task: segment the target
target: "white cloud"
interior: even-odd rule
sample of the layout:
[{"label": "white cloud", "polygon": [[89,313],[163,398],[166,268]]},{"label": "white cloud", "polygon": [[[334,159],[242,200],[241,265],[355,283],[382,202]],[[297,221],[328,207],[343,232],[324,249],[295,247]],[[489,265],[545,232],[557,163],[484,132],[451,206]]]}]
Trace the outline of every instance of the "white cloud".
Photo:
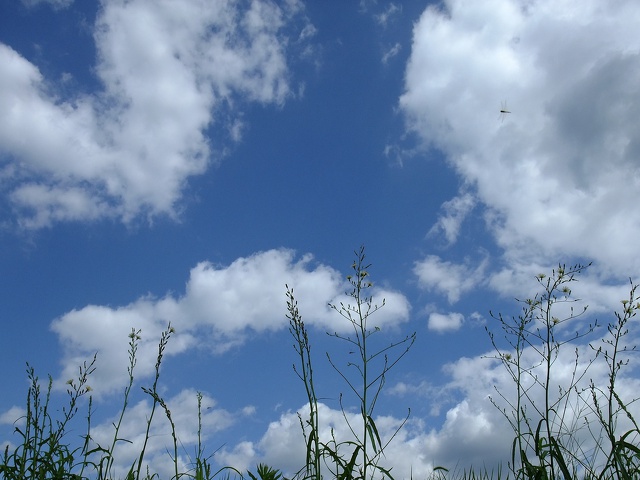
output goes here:
[{"label": "white cloud", "polygon": [[99,93],[69,97],[57,93],[55,84],[43,77],[38,68],[9,46],[0,43],[0,107],[4,113],[0,122],[0,151],[13,165],[4,171],[3,186],[22,226],[26,228],[41,228],[60,221],[89,220],[106,217],[130,221],[139,216],[176,215],[184,187],[189,177],[203,173],[210,165],[217,147],[205,137],[204,131],[229,119],[229,125],[219,128],[237,142],[240,138],[242,124],[237,119],[243,101],[280,105],[292,95],[287,56],[287,29],[301,21],[304,25],[294,29],[296,38],[309,28],[308,21],[300,18],[299,2],[289,2],[284,10],[270,2],[252,2],[246,10],[232,1],[210,2],[191,0],[180,2],[139,0],[128,2],[109,0],[104,2],[97,18],[94,33],[98,55],[95,72],[105,88]]},{"label": "white cloud", "polygon": [[482,283],[488,262],[487,258],[483,259],[475,268],[467,264],[456,264],[447,261],[443,261],[440,257],[433,255],[428,255],[422,260],[416,262],[413,271],[418,278],[418,282],[421,287],[430,290],[434,290],[447,296],[448,301],[452,304],[458,302],[463,294],[471,290]]},{"label": "white cloud", "polygon": [[370,6],[371,5],[375,5],[377,4],[377,0],[360,0],[359,3],[359,8],[360,12],[367,12]]},{"label": "white cloud", "polygon": [[459,330],[464,322],[464,317],[461,313],[453,312],[445,314],[434,312],[429,315],[428,324],[428,329],[440,333],[455,331]]},{"label": "white cloud", "polygon": [[[220,353],[242,343],[248,334],[287,329],[285,283],[292,287],[302,315],[307,326],[329,331],[348,332],[349,327],[338,314],[329,308],[327,304],[353,303],[353,299],[344,294],[350,287],[339,272],[327,266],[314,263],[311,254],[296,259],[293,251],[281,249],[261,252],[245,258],[239,258],[226,267],[215,266],[208,262],[203,262],[192,268],[184,296],[143,297],[126,306],[114,307],[92,305],[66,313],[52,323],[52,328],[59,338],[64,349],[63,370],[58,383],[62,384],[77,375],[77,367],[97,350],[99,367],[92,376],[92,387],[96,395],[110,393],[125,385],[127,368],[126,342],[132,329],[142,330],[136,369],[136,377],[147,377],[153,373],[157,355],[157,341],[169,322],[177,330],[167,347],[166,355],[175,355],[194,348],[204,348]],[[386,298],[386,305],[368,320],[381,328],[392,329],[409,318],[409,303],[402,294],[386,289],[373,287],[371,294],[380,303]]]},{"label": "white cloud", "polygon": [[382,59],[382,63],[386,65],[390,59],[394,57],[400,52],[401,48],[401,47],[400,43],[396,43],[386,51],[383,55]]},{"label": "white cloud", "polygon": [[378,14],[375,14],[374,17],[377,23],[383,27],[386,27],[391,20],[396,16],[402,14],[402,5],[398,5],[393,2],[389,3],[384,11]]},{"label": "white cloud", "polygon": [[465,192],[442,204],[442,210],[444,210],[444,215],[440,215],[437,221],[430,230],[428,235],[432,236],[442,232],[449,245],[455,243],[458,237],[461,226],[468,214],[472,211],[476,204],[476,200],[471,193]]},{"label": "white cloud", "polygon": [[399,382],[394,385],[389,387],[386,391],[387,394],[394,395],[401,397],[418,398],[427,398],[429,402],[429,414],[432,416],[439,416],[443,408],[455,403],[457,397],[453,389],[443,385],[435,384],[426,380],[422,380],[416,383],[406,382]]},{"label": "white cloud", "polygon": [[0,415],[0,425],[4,424],[11,425],[15,424],[17,425],[21,425],[25,423],[23,417],[25,417],[27,412],[23,407],[13,406],[1,414]]},{"label": "white cloud", "polygon": [[[496,241],[505,251],[505,260],[510,263],[553,262],[570,255],[592,258],[624,277],[640,273],[640,260],[635,253],[635,240],[640,234],[640,212],[635,205],[640,192],[639,154],[640,86],[634,80],[640,72],[640,41],[635,33],[640,16],[640,6],[631,0],[613,3],[602,0],[588,0],[576,8],[572,3],[546,0],[526,4],[510,0],[479,2],[469,0],[447,0],[442,7],[429,6],[414,27],[412,51],[406,71],[405,91],[399,100],[410,130],[416,132],[426,145],[440,149],[466,185],[472,185],[478,200],[484,207]],[[502,122],[497,118],[501,102],[507,100],[511,113]]]},{"label": "white cloud", "polygon": [[301,30],[300,35],[298,39],[298,41],[304,41],[315,36],[318,32],[317,28],[313,25],[309,23]]},{"label": "white cloud", "polygon": [[28,7],[33,7],[43,3],[47,3],[57,9],[60,8],[65,8],[69,6],[75,0],[22,0],[23,4]]}]

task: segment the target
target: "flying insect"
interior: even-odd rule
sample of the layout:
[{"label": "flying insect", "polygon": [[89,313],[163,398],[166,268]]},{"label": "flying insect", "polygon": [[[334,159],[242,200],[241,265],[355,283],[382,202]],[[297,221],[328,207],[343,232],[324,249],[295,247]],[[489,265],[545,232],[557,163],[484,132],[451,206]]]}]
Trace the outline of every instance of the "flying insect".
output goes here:
[{"label": "flying insect", "polygon": [[505,120],[503,119],[507,116],[506,115],[511,113],[510,109],[509,111],[508,109],[506,101],[504,101],[501,103],[501,107],[499,113],[499,118],[501,122]]}]

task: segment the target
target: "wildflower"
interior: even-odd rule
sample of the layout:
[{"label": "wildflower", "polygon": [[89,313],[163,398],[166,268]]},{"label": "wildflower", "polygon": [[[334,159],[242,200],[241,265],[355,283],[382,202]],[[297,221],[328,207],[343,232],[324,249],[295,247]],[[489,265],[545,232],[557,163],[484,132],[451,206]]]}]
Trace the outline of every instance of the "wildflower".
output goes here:
[{"label": "wildflower", "polygon": [[175,333],[175,331],[174,327],[169,327],[169,332],[170,334]]},{"label": "wildflower", "polygon": [[544,273],[541,273],[537,275],[537,278],[541,280],[547,277],[546,276]]},{"label": "wildflower", "polygon": [[69,385],[71,385],[72,387],[73,383],[73,379],[68,379],[70,380],[67,380],[66,384]]},{"label": "wildflower", "polygon": [[92,387],[88,385],[85,388],[85,392],[89,392],[93,391]]}]

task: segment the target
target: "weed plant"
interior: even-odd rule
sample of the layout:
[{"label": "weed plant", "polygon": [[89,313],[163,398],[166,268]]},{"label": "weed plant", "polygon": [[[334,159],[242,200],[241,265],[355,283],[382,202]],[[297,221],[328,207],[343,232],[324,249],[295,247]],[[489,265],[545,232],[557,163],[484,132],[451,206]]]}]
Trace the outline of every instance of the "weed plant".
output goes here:
[{"label": "weed plant", "polygon": [[[597,347],[591,345],[592,356],[585,358],[573,342],[591,335],[599,327],[597,323],[584,325],[577,321],[586,311],[586,307],[576,313],[573,307],[577,300],[572,297],[571,286],[587,267],[580,265],[568,267],[561,265],[548,276],[542,273],[536,277],[541,291],[532,298],[520,301],[523,305],[521,315],[510,319],[492,315],[500,323],[507,348],[501,348],[495,334],[488,329],[491,342],[497,352],[493,358],[500,361],[512,379],[515,392],[497,391],[498,398],[491,401],[503,414],[513,429],[514,436],[509,467],[516,479],[636,479],[640,478],[640,451],[637,445],[640,430],[628,407],[639,398],[624,399],[617,393],[616,381],[629,360],[627,355],[636,348],[625,345],[623,340],[628,333],[628,324],[640,308],[637,286],[632,283],[629,298],[622,301],[624,311],[615,313],[616,321],[608,325],[608,333]],[[561,353],[573,347],[574,361],[569,381],[560,385],[555,379],[554,368]],[[603,358],[608,367],[608,386],[604,389],[596,386],[592,380],[585,386],[591,366]],[[617,431],[621,414],[626,417],[632,428],[621,434]],[[565,332],[576,325],[575,334],[566,336]],[[531,352],[538,358],[532,362],[528,360]]]},{"label": "weed plant", "polygon": [[385,383],[387,374],[409,351],[415,341],[416,333],[377,349],[371,345],[371,337],[382,332],[379,327],[370,325],[371,317],[385,305],[384,298],[380,305],[374,303],[372,296],[366,294],[373,286],[368,271],[371,265],[366,262],[365,250],[363,246],[355,254],[355,260],[352,265],[353,273],[346,277],[352,288],[348,293],[353,303],[328,306],[349,323],[351,334],[328,333],[330,336],[347,344],[350,355],[355,356],[355,360],[347,362],[346,368],[338,366],[330,354],[325,354],[331,366],[344,381],[355,398],[360,414],[360,425],[355,425],[349,420],[342,393],[338,398],[345,423],[353,437],[345,440],[337,440],[332,429],[330,439],[319,439],[318,399],[314,382],[309,337],[292,290],[287,285],[287,303],[290,331],[294,339],[294,348],[299,357],[299,366],[294,365],[294,370],[305,386],[309,408],[309,418],[303,420],[299,415],[303,435],[306,442],[306,465],[299,473],[302,478],[320,480],[323,465],[331,476],[340,479],[352,479],[393,478],[390,468],[381,463],[386,448],[407,421],[410,411],[397,429],[388,439],[382,440],[373,417],[375,406]]},{"label": "weed plant", "polygon": [[[50,410],[50,398],[52,386],[52,379],[49,375],[46,392],[42,392],[39,380],[31,366],[27,364],[27,375],[29,379],[24,427],[16,426],[15,432],[22,441],[10,454],[8,445],[5,449],[0,467],[0,478],[11,480],[60,478],[69,478],[69,473],[80,465],[80,476],[88,462],[77,462],[78,449],[72,450],[64,441],[67,426],[78,411],[77,401],[92,390],[87,383],[89,375],[94,371],[95,357],[89,364],[85,363],[80,368],[77,380],[69,380],[67,391],[69,398],[69,406],[62,409],[62,419],[53,421]],[[88,436],[85,441],[81,454],[85,452],[88,442]]]}]

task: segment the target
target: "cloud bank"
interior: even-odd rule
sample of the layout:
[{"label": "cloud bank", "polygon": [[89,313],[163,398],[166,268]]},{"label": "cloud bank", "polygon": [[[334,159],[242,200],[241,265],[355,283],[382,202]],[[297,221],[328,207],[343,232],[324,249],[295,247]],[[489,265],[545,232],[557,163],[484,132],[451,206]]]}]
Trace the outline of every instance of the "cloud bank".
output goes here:
[{"label": "cloud bank", "polygon": [[[208,262],[199,263],[191,270],[184,294],[180,296],[170,295],[160,298],[145,296],[127,305],[116,307],[92,305],[66,313],[54,321],[51,327],[58,337],[63,347],[63,366],[59,384],[76,377],[77,366],[98,351],[99,367],[92,376],[94,393],[98,396],[116,391],[126,384],[127,361],[126,346],[128,335],[141,329],[141,340],[138,348],[137,377],[147,377],[153,373],[157,354],[157,340],[170,321],[176,332],[167,349],[166,355],[175,355],[188,352],[195,348],[220,354],[240,345],[250,336],[267,331],[287,329],[285,284],[293,289],[306,325],[330,332],[349,333],[350,325],[329,307],[329,303],[336,305],[354,303],[353,299],[345,294],[350,288],[343,275],[331,267],[313,262],[312,256],[307,255],[297,258],[292,250],[280,249],[257,253],[249,257],[237,259],[228,266],[216,266]],[[392,328],[409,320],[410,305],[404,295],[386,288],[373,287],[372,296],[380,301],[384,298],[387,304],[372,317],[379,328]]]},{"label": "cloud bank", "polygon": [[[537,2],[449,0],[426,9],[414,27],[411,56],[406,69],[405,91],[399,101],[408,126],[426,146],[440,150],[462,180],[461,194],[444,205],[445,214],[435,227],[450,243],[456,239],[460,221],[478,201],[487,226],[504,255],[510,269],[517,270],[535,262],[549,265],[569,256],[594,259],[604,268],[623,277],[640,273],[640,260],[636,253],[636,240],[640,233],[640,212],[635,205],[640,193],[640,99],[640,41],[635,32],[640,13],[634,1],[609,2],[595,0],[579,3],[541,0]],[[505,101],[511,113],[499,119],[499,110]]]}]

